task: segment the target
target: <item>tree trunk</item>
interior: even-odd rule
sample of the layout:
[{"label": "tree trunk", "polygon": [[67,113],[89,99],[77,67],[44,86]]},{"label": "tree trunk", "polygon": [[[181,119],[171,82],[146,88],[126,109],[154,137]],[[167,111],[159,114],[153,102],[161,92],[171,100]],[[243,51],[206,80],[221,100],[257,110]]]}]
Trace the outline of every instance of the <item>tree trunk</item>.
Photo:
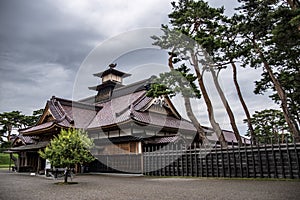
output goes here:
[{"label": "tree trunk", "polygon": [[194,66],[195,71],[197,76],[197,78],[204,100],[206,104],[210,122],[213,128],[217,135],[219,141],[222,147],[227,147],[227,143],[226,143],[224,135],[219,125],[215,120],[214,114],[213,107],[211,102],[204,84],[202,75],[200,72],[199,68],[198,61],[194,52],[191,52],[192,63]]},{"label": "tree trunk", "polygon": [[64,176],[65,174],[64,179],[64,183],[67,183],[67,181],[69,174],[69,168],[66,168],[65,171]]},{"label": "tree trunk", "polygon": [[279,81],[275,77],[271,67],[270,67],[263,54],[259,47],[256,44],[255,40],[252,40],[252,42],[254,46],[256,51],[259,55],[260,58],[262,59],[264,66],[268,73],[273,83],[279,97],[281,101],[281,105],[283,112],[283,114],[288,125],[290,130],[294,136],[296,140],[296,141],[300,141],[299,132],[291,119],[291,117],[290,113],[288,109],[287,97]]},{"label": "tree trunk", "polygon": [[294,10],[298,8],[299,8],[299,1],[297,0],[286,0],[290,7]]},{"label": "tree trunk", "polygon": [[238,96],[244,110],[247,120],[247,122],[251,138],[254,144],[256,144],[256,140],[254,131],[251,120],[251,116],[247,106],[242,95],[242,93],[240,89],[239,84],[237,80],[237,71],[235,63],[232,61],[231,60],[231,64],[233,71],[233,79]]},{"label": "tree trunk", "polygon": [[201,139],[202,143],[207,142],[208,142],[206,138],[205,132],[204,130],[198,121],[194,114],[192,110],[190,99],[189,97],[185,97],[184,95],[183,99],[184,97],[184,102],[187,115],[191,121],[193,125],[196,129],[198,134]]},{"label": "tree trunk", "polygon": [[11,138],[12,126],[13,125],[9,124],[7,126],[8,133],[7,138],[8,142],[9,142]]},{"label": "tree trunk", "polygon": [[[206,137],[205,132],[201,125],[195,116],[192,109],[190,99],[189,97],[184,96],[184,102],[187,115],[191,121],[194,127],[196,128],[197,132],[197,133],[201,139],[202,143],[204,142],[207,143],[208,141]],[[173,61],[174,55],[175,55],[172,51],[168,59],[168,65],[170,69],[170,70],[174,70]]]},{"label": "tree trunk", "polygon": [[214,83],[216,87],[218,93],[229,117],[231,126],[237,141],[239,145],[242,145],[242,142],[241,137],[239,133],[239,131],[236,124],[234,115],[230,106],[218,81],[217,76],[213,67],[214,66],[209,66],[210,71],[212,75]]}]

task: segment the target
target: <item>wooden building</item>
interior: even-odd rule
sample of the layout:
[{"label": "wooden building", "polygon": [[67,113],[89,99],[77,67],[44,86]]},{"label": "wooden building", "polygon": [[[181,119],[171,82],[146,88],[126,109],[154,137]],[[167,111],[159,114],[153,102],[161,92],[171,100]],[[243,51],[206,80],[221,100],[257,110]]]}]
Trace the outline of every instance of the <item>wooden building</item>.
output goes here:
[{"label": "wooden building", "polygon": [[[75,102],[70,100],[54,97],[47,101],[43,115],[35,126],[20,131],[21,137],[32,137],[32,143],[14,147],[10,150],[19,153],[19,158],[18,167],[19,171],[28,170],[38,172],[43,171],[45,167],[45,160],[39,157],[38,150],[45,148],[53,137],[59,133],[61,129],[66,129],[71,127],[84,129],[88,131],[90,137],[94,139],[95,147],[91,153],[98,159],[90,165],[89,171],[103,171],[103,162],[111,168],[119,168],[112,162],[125,158],[126,155],[136,155],[135,163],[139,163],[138,172],[141,167],[143,148],[146,146],[162,146],[171,143],[184,143],[193,141],[196,135],[196,131],[192,124],[187,120],[181,117],[168,97],[152,98],[146,95],[149,84],[149,79],[140,81],[127,85],[123,85],[123,79],[131,75],[115,69],[116,65],[111,64],[108,69],[102,72],[93,75],[101,79],[101,84],[88,88],[96,91],[96,95]],[[205,127],[209,138],[216,139],[212,130]],[[233,133],[229,132],[225,134],[225,138],[229,136],[229,141],[234,140]],[[127,168],[115,169],[118,171],[131,171]],[[107,162],[108,158],[114,158],[109,165]]]}]

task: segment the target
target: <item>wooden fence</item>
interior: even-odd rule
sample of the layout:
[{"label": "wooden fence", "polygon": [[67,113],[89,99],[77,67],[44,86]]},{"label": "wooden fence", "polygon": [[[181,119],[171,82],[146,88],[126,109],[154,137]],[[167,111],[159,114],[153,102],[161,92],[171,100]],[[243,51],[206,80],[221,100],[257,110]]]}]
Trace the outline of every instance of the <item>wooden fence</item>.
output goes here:
[{"label": "wooden fence", "polygon": [[148,147],[144,149],[143,160],[143,174],[150,176],[184,176],[207,177],[226,177],[269,178],[300,178],[300,168],[299,164],[300,150],[300,143],[289,143],[287,142],[283,144],[277,144],[251,145],[239,147],[231,146],[225,149],[221,148],[205,148],[201,147],[185,150],[180,146],[172,145],[168,145],[163,148],[153,147]]},{"label": "wooden fence", "polygon": [[116,172],[131,173],[137,173],[141,174],[142,172],[142,154],[119,154],[115,155],[97,155],[96,158],[98,159],[89,164],[89,169],[86,171],[93,172],[97,172],[112,173]]}]

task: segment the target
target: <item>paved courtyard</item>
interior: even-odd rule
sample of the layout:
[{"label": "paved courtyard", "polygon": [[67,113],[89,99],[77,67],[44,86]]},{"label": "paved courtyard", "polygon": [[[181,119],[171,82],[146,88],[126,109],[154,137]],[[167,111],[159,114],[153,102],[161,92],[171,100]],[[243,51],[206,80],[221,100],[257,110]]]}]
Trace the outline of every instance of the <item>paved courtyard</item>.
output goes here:
[{"label": "paved courtyard", "polygon": [[162,178],[127,176],[95,175],[78,175],[72,180],[79,183],[72,185],[57,185],[56,183],[63,180],[54,180],[43,177],[35,176],[31,176],[27,174],[9,173],[6,171],[0,170],[0,200],[33,200],[42,199],[40,200],[69,199],[75,200],[82,199],[101,199],[155,199],[169,199],[173,200],[202,199],[228,199],[232,200],[237,199],[241,200],[250,199],[262,199],[267,200],[286,199],[300,199],[300,181],[268,181],[236,180],[208,179],[200,178]]}]

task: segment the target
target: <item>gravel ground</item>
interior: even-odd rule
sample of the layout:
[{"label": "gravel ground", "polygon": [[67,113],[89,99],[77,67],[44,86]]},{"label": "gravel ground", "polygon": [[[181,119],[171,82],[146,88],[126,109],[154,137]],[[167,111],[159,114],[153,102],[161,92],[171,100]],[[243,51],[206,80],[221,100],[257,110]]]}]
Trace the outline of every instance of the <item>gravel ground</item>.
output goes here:
[{"label": "gravel ground", "polygon": [[265,181],[243,180],[228,180],[216,179],[194,178],[162,178],[127,176],[98,175],[78,175],[72,180],[79,184],[67,185],[57,185],[56,183],[64,180],[55,180],[39,176],[31,176],[28,174],[11,173],[2,170],[0,172],[0,200],[39,200],[70,199],[75,200],[80,199],[110,199],[147,199],[168,199],[172,200],[183,199],[228,199],[232,200],[237,199],[262,199],[267,200],[286,199],[300,199],[300,181]]}]

